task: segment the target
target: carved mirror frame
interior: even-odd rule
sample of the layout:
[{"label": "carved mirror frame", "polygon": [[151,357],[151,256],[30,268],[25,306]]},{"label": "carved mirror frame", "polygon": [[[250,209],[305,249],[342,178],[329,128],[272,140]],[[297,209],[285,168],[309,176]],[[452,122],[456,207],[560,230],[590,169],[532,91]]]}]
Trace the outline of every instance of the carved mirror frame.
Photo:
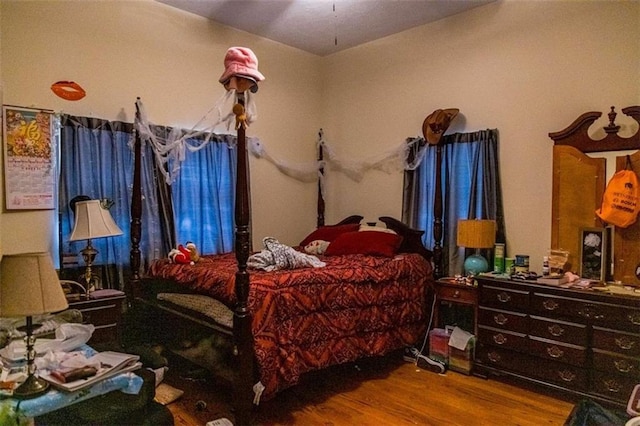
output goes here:
[{"label": "carved mirror frame", "polygon": [[[614,151],[623,151],[636,150],[629,156],[633,170],[640,175],[640,128],[631,137],[623,137],[618,134],[621,126],[614,124],[617,114],[613,106],[608,114],[609,124],[602,128],[607,136],[598,140],[592,139],[588,132],[593,123],[602,116],[601,112],[587,112],[578,117],[573,123],[563,130],[549,133],[549,137],[554,141],[553,156],[552,236],[551,241],[552,249],[562,249],[570,252],[569,268],[575,271],[580,261],[580,228],[608,228],[614,242],[609,249],[612,256],[610,279],[626,284],[640,286],[640,219],[627,228],[611,227],[601,221],[594,212],[600,207],[606,184],[606,158],[592,158],[586,154]],[[631,106],[622,109],[622,113],[634,119],[640,125],[640,106]],[[616,171],[625,169],[627,155],[616,156]]]}]

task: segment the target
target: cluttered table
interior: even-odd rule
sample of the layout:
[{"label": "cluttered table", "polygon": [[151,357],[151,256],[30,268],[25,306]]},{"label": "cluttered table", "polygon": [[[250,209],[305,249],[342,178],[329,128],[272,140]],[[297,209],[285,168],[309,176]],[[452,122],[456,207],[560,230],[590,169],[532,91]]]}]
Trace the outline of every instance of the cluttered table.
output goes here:
[{"label": "cluttered table", "polygon": [[[9,424],[21,425],[27,419],[34,418],[85,400],[114,391],[118,391],[129,394],[138,394],[143,384],[143,379],[133,372],[141,367],[138,356],[113,352],[97,352],[85,343],[90,337],[90,333],[81,339],[78,346],[71,348],[67,347],[65,352],[55,351],[51,343],[44,341],[48,348],[46,352],[39,348],[36,360],[44,368],[38,367],[38,375],[50,383],[48,390],[39,396],[26,399],[19,399],[12,396],[11,387],[5,386],[0,391],[0,425]],[[62,370],[63,363],[60,359],[68,360],[73,358],[76,363],[85,360],[92,363],[100,363],[95,373],[91,376],[67,381],[59,380],[54,373]],[[1,383],[10,383],[20,376],[20,371],[24,366],[24,360],[13,355],[20,351],[19,347],[13,349],[8,346],[0,350],[0,359],[2,363]],[[75,323],[75,327],[83,326]]]}]

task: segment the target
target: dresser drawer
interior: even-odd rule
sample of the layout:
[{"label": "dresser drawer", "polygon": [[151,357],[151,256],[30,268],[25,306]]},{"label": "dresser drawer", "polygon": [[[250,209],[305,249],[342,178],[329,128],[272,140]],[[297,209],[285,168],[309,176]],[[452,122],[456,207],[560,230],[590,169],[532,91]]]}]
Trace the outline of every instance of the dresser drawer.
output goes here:
[{"label": "dresser drawer", "polygon": [[567,322],[555,319],[551,319],[535,316],[531,316],[529,322],[530,326],[529,330],[529,334],[543,338],[572,344],[580,346],[587,346],[588,341],[587,325]]},{"label": "dresser drawer", "polygon": [[476,352],[476,361],[489,367],[506,370],[527,375],[534,369],[539,360],[526,354],[498,347],[481,344]]},{"label": "dresser drawer", "polygon": [[556,318],[579,319],[584,319],[578,312],[583,304],[583,301],[561,297],[556,295],[534,292],[531,299],[531,308],[533,312],[544,317]]},{"label": "dresser drawer", "polygon": [[611,373],[606,373],[599,371],[594,371],[592,381],[591,391],[595,393],[617,401],[621,403],[627,403],[634,387],[638,384],[638,381],[622,376]]},{"label": "dresser drawer", "polygon": [[532,377],[551,382],[569,389],[576,391],[587,392],[589,380],[588,370],[572,365],[556,362],[541,360],[530,373]]},{"label": "dresser drawer", "polygon": [[488,285],[484,285],[481,290],[479,304],[483,306],[487,306],[502,309],[523,312],[528,311],[529,299],[529,291],[525,290],[520,290],[496,287]]},{"label": "dresser drawer", "polygon": [[593,364],[595,369],[600,371],[614,373],[626,377],[635,378],[640,383],[640,357],[629,357],[614,353],[595,349],[593,349]]},{"label": "dresser drawer", "polygon": [[528,318],[526,314],[504,311],[503,310],[480,307],[478,311],[478,319],[479,325],[483,325],[515,332],[526,334],[528,333]]},{"label": "dresser drawer", "polygon": [[554,361],[560,362],[573,365],[580,367],[584,367],[587,363],[587,349],[583,346],[572,345],[551,340],[538,338],[530,336],[529,349],[530,347],[530,354],[536,356]]},{"label": "dresser drawer", "polygon": [[[640,334],[640,309],[636,309],[629,307],[619,307],[612,305],[606,305],[602,308],[606,316],[600,322],[596,321],[595,325],[601,325],[628,331],[633,333]],[[640,307],[640,300],[638,300],[638,304]]]},{"label": "dresser drawer", "polygon": [[529,350],[528,341],[526,334],[518,333],[490,327],[483,326],[479,326],[478,333],[479,340],[488,345],[493,345],[522,352],[526,352]]},{"label": "dresser drawer", "polygon": [[504,370],[552,383],[575,390],[584,391],[588,390],[588,377],[587,370],[574,366],[557,362],[549,361],[535,357],[495,347],[481,345],[476,354],[477,359],[480,363],[493,368]]},{"label": "dresser drawer", "polygon": [[570,298],[545,293],[533,292],[531,299],[531,307],[534,312],[542,316],[575,320],[598,326],[605,326],[625,329],[636,333],[640,333],[640,310],[629,307],[625,307],[611,304],[593,301]]},{"label": "dresser drawer", "polygon": [[634,333],[640,333],[640,309],[636,309],[629,307],[618,306],[613,304],[590,302],[584,302],[577,311],[579,315],[589,321],[592,325],[620,329]]},{"label": "dresser drawer", "polygon": [[595,348],[615,352],[629,356],[640,357],[640,335],[636,334],[622,332],[617,330],[607,329],[599,327],[593,327],[593,339],[592,346]]}]

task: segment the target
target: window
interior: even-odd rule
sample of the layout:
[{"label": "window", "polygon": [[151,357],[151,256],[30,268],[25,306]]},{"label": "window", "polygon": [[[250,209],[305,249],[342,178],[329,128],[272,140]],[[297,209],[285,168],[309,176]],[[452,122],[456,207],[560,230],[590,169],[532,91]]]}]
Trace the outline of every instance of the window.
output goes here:
[{"label": "window", "polygon": [[[181,165],[181,175],[170,187],[166,186],[163,176],[157,173],[154,154],[149,144],[144,144],[142,160],[143,210],[142,236],[140,246],[144,264],[155,258],[165,256],[169,249],[192,240],[201,253],[219,253],[233,250],[236,153],[235,136],[216,136],[199,150],[185,153],[185,158]],[[123,236],[93,240],[93,245],[99,252],[95,264],[117,264],[119,269],[120,283],[124,282],[122,270],[130,263],[130,207],[133,176],[133,153],[130,147],[133,130],[133,124],[64,115],[61,118],[59,211],[61,252],[77,253],[86,246],[86,242],[68,242],[75,221],[68,202],[78,195],[86,195],[93,199],[109,199],[115,203],[109,210],[117,224],[124,232]]]},{"label": "window", "polygon": [[[498,146],[498,130],[486,130],[470,133],[460,133],[444,136],[441,141],[442,163],[441,171],[443,210],[443,262],[441,275],[453,275],[461,272],[464,259],[464,252],[456,246],[456,226],[458,219],[479,218],[496,220],[498,229],[496,241],[505,242],[502,199],[499,175]],[[423,241],[428,248],[434,247],[434,214],[433,207],[435,195],[436,146],[422,144],[422,161],[415,171],[406,171],[405,176],[405,191],[403,199],[403,221],[418,229],[425,230]]]}]

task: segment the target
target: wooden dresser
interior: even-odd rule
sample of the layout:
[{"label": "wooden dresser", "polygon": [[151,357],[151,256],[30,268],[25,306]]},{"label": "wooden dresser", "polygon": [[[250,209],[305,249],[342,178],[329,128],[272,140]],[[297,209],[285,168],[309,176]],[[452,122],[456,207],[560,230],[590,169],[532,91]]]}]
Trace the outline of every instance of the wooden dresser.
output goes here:
[{"label": "wooden dresser", "polygon": [[475,369],[477,374],[489,376],[507,375],[581,396],[588,396],[600,401],[623,405],[627,403],[634,386],[640,382],[640,297],[606,294],[588,290],[564,289],[532,282],[495,279],[490,277],[478,277],[478,340]]}]

